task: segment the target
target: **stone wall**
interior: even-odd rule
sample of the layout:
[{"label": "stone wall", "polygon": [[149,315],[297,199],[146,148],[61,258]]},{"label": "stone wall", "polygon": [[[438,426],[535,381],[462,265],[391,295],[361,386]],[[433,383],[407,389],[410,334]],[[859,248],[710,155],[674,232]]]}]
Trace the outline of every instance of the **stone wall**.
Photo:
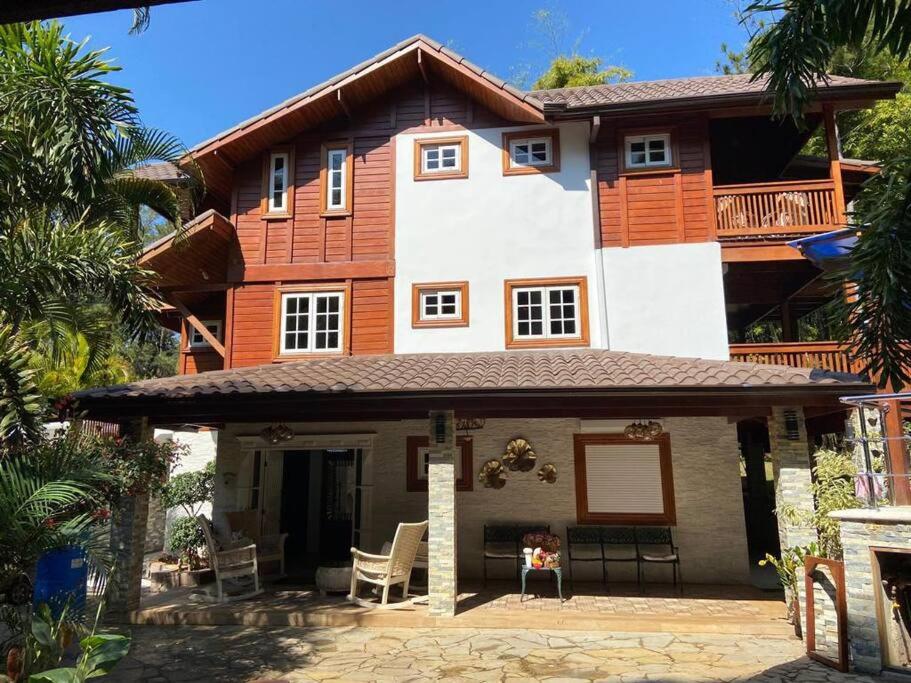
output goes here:
[{"label": "stone wall", "polygon": [[876,510],[868,509],[849,510],[832,513],[841,523],[841,538],[844,552],[845,578],[847,592],[848,634],[853,665],[859,671],[877,673],[883,668],[883,658],[878,625],[877,604],[875,591],[880,590],[874,570],[872,548],[892,548],[911,551],[911,508],[881,508]]},{"label": "stone wall", "polygon": [[[473,490],[456,493],[459,566],[459,577],[478,578],[482,573],[483,524],[536,521],[549,523],[554,532],[565,538],[565,528],[576,523],[573,435],[582,431],[619,431],[628,421],[586,421],[567,419],[492,419],[473,435]],[[740,476],[736,426],[723,417],[669,418],[661,420],[671,439],[677,518],[676,539],[681,550],[681,573],[685,582],[748,584],[750,580]],[[406,437],[427,434],[426,420],[366,423],[290,424],[296,434],[376,433],[368,464],[371,506],[364,504],[370,530],[365,550],[378,551],[384,541],[392,539],[398,522],[427,520],[428,501],[426,492],[406,492]],[[264,424],[229,425],[219,437],[214,515],[216,524],[224,524],[223,512],[244,507],[250,462],[235,435],[257,435]],[[540,483],[535,471],[511,473],[504,489],[485,489],[476,478],[485,461],[502,456],[507,441],[520,436],[529,440],[538,456],[537,465],[553,463],[559,475],[555,484]],[[668,567],[649,567],[647,581],[671,580]],[[491,563],[491,576],[511,576],[509,562]],[[611,568],[614,581],[634,579],[634,573],[616,565]],[[600,578],[600,571],[592,566],[578,566],[578,578]]]}]

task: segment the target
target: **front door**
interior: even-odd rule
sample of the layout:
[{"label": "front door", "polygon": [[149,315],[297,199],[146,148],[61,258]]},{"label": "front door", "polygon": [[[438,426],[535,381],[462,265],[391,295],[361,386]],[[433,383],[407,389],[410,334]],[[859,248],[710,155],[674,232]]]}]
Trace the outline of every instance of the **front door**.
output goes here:
[{"label": "front door", "polygon": [[349,559],[352,542],[356,489],[355,450],[324,450],[322,474],[322,499],[320,527],[320,562],[343,561]]}]

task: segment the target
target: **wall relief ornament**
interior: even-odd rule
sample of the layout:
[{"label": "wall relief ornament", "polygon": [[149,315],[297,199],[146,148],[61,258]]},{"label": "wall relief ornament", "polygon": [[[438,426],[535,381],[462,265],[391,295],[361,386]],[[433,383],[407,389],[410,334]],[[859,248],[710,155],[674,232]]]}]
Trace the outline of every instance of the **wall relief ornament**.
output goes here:
[{"label": "wall relief ornament", "polygon": [[517,438],[508,442],[504,455],[502,459],[504,465],[511,471],[519,471],[526,472],[530,471],[534,468],[537,457],[529,442],[522,438]]},{"label": "wall relief ornament", "polygon": [[481,469],[478,476],[478,480],[487,488],[501,489],[506,485],[507,473],[506,469],[500,461],[495,459],[491,459],[484,464]]},{"label": "wall relief ornament", "polygon": [[557,476],[557,470],[555,465],[549,463],[544,465],[538,470],[537,475],[540,481],[552,484],[556,482]]}]

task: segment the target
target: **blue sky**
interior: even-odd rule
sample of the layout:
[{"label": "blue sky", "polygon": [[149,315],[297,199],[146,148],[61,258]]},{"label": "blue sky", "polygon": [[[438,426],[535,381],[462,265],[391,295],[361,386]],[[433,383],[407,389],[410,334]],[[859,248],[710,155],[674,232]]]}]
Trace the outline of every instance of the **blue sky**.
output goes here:
[{"label": "blue sky", "polygon": [[136,37],[128,35],[132,13],[125,11],[66,18],[65,25],[73,38],[91,37],[91,46],[110,46],[110,55],[124,69],[112,80],[133,90],[145,123],[177,134],[189,147],[377,53],[414,33],[425,33],[503,78],[510,79],[524,71],[534,74],[547,63],[547,51],[531,17],[536,8],[548,8],[564,15],[568,26],[562,44],[567,48],[578,42],[581,54],[596,55],[634,71],[636,80],[712,74],[722,41],[740,48],[746,36],[734,19],[732,0],[540,0],[531,2],[496,0],[394,0],[388,3],[371,0],[202,0],[153,8],[150,29]]}]

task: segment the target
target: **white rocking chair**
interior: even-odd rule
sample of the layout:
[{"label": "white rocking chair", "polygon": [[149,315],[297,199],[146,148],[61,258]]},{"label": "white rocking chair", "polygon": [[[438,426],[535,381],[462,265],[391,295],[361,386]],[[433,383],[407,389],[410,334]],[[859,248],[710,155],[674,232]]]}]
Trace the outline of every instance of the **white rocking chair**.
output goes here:
[{"label": "white rocking chair", "polygon": [[[428,526],[428,521],[417,523],[399,523],[389,555],[378,555],[365,553],[355,548],[351,548],[352,560],[351,588],[347,600],[366,607],[391,607],[407,605],[409,582],[416,555]],[[380,603],[357,598],[358,584],[360,580],[382,588]],[[390,586],[402,584],[402,602],[395,605],[388,605]]]},{"label": "white rocking chair", "polygon": [[[210,565],[215,575],[217,596],[216,601],[221,603],[245,599],[263,593],[259,583],[256,544],[251,544],[232,548],[220,549],[213,535],[209,520],[202,514],[195,519],[205,535]],[[226,581],[239,587],[240,592],[230,593],[224,589]]]}]

